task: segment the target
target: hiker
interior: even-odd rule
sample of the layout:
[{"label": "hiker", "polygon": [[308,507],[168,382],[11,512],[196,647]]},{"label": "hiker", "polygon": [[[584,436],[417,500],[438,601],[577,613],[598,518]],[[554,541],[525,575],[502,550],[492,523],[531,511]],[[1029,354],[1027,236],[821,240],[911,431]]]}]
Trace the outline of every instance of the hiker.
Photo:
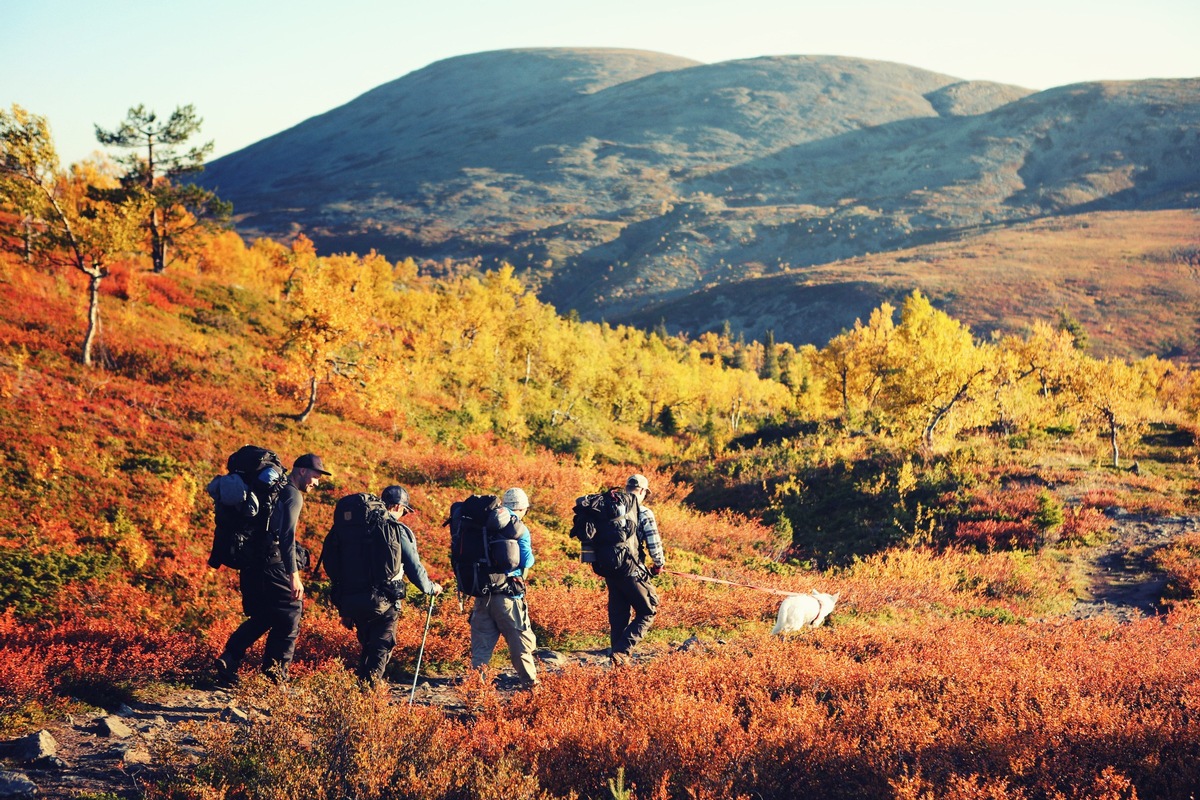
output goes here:
[{"label": "hiker", "polygon": [[[665,566],[664,552],[654,513],[646,504],[649,493],[648,479],[640,474],[634,474],[627,480],[625,490],[637,499],[638,508],[636,532],[636,559],[620,574],[606,577],[608,592],[607,608],[610,627],[611,659],[614,666],[628,665],[632,662],[631,651],[648,631],[656,615],[658,597],[649,579],[659,574]],[[648,570],[645,566],[646,550],[653,564]]]},{"label": "hiker", "polygon": [[530,506],[529,499],[523,489],[515,487],[506,490],[502,497],[502,504],[514,517],[512,523],[517,529],[516,543],[519,549],[518,566],[504,575],[499,583],[487,593],[476,597],[470,616],[471,648],[472,667],[478,670],[488,664],[500,636],[503,635],[508,645],[511,660],[523,688],[532,688],[539,683],[533,656],[536,646],[536,639],[531,628],[527,602],[525,598],[526,587],[525,580],[535,560],[529,531],[523,522]]},{"label": "hiker", "polygon": [[406,513],[414,511],[406,488],[393,484],[383,490],[380,497],[387,510],[384,535],[392,554],[398,550],[399,564],[391,553],[387,559],[390,579],[384,587],[379,587],[387,602],[382,611],[372,602],[356,604],[347,601],[341,619],[343,626],[355,629],[361,649],[356,675],[367,684],[375,684],[382,680],[395,643],[396,623],[401,611],[406,592],[404,581],[406,575],[425,595],[436,596],[443,592],[442,586],[430,579],[419,557],[414,532],[400,520]]},{"label": "hiker", "polygon": [[304,501],[302,496],[317,487],[321,477],[330,475],[319,456],[309,453],[296,458],[286,484],[280,492],[268,524],[270,539],[265,564],[243,568],[239,574],[243,611],[249,617],[230,636],[216,663],[218,682],[228,685],[236,683],[238,667],[248,649],[263,635],[267,635],[261,670],[275,683],[286,682],[299,630],[304,592],[297,556],[296,530]]}]

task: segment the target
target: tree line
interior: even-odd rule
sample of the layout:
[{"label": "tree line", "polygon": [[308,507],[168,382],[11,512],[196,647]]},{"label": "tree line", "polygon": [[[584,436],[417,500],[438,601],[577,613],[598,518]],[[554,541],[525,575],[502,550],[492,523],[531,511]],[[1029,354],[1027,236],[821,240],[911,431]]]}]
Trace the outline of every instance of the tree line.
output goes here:
[{"label": "tree line", "polygon": [[10,239],[28,263],[67,264],[88,277],[88,323],[80,358],[89,365],[99,320],[99,287],[114,259],[136,254],[161,273],[175,258],[227,281],[253,286],[270,296],[282,320],[267,360],[273,390],[296,404],[292,416],[302,423],[322,404],[345,398],[377,412],[454,417],[459,430],[490,430],[515,440],[533,439],[558,449],[586,450],[618,426],[631,426],[715,451],[730,439],[773,417],[787,417],[887,436],[906,449],[931,454],[964,431],[982,430],[1010,436],[1036,430],[1085,431],[1103,434],[1116,467],[1128,437],[1154,421],[1196,419],[1200,389],[1187,368],[1152,357],[1133,362],[1089,357],[1085,331],[1064,312],[1056,323],[1036,322],[1025,332],[982,341],[915,290],[898,309],[886,303],[820,348],[776,342],[772,331],[750,344],[724,326],[692,337],[581,321],[537,300],[506,266],[486,274],[439,280],[423,276],[411,258],[392,264],[377,253],[321,255],[303,235],[286,245],[262,239],[248,246],[225,227],[232,209],[211,193],[182,179],[201,169],[212,144],[183,149],[201,124],[191,105],[163,120],[138,105],[115,130],[96,129],[99,142],[131,151],[116,166],[89,162],[61,169],[46,120],[15,106],[0,113],[0,194]]}]

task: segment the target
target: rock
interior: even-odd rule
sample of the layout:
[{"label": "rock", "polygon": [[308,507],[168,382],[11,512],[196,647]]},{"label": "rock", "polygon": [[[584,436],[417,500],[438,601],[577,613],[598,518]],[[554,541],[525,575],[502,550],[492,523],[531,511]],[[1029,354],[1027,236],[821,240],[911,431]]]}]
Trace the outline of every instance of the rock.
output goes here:
[{"label": "rock", "polygon": [[31,767],[40,770],[45,770],[62,771],[70,768],[70,764],[56,755],[40,757],[30,763]]},{"label": "rock", "polygon": [[16,772],[0,771],[0,798],[33,798],[37,793],[37,787],[25,774]]},{"label": "rock", "polygon": [[702,644],[698,637],[692,636],[681,644],[677,649],[684,652],[699,646]]},{"label": "rock", "polygon": [[250,719],[248,713],[234,705],[230,704],[221,710],[219,714],[219,718],[224,721],[229,721],[243,723],[247,723]]},{"label": "rock", "polygon": [[100,734],[112,738],[124,739],[134,735],[134,731],[118,717],[110,715],[101,719],[98,724]]},{"label": "rock", "polygon": [[10,743],[10,757],[22,762],[31,762],[43,758],[56,756],[58,751],[58,743],[47,730],[43,729],[37,732],[15,740]]},{"label": "rock", "polygon": [[147,765],[152,762],[152,758],[148,748],[144,745],[139,744],[131,746],[124,751],[122,758],[125,764],[129,765],[134,764],[143,765]]},{"label": "rock", "polygon": [[539,660],[555,666],[561,666],[567,664],[567,658],[560,653],[550,649],[543,648],[535,651],[534,656]]},{"label": "rock", "polygon": [[144,735],[151,737],[155,736],[162,732],[167,727],[167,723],[165,719],[162,715],[158,715],[153,718],[138,725],[137,730]]},{"label": "rock", "polygon": [[136,713],[135,710],[130,707],[126,704],[122,703],[116,710],[116,715],[123,717],[127,717],[132,716]]}]

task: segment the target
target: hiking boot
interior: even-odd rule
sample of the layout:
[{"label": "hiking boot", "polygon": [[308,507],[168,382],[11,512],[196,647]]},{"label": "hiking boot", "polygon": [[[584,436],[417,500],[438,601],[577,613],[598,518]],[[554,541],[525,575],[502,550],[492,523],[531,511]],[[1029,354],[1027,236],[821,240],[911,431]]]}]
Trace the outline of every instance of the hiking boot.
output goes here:
[{"label": "hiking boot", "polygon": [[237,685],[239,680],[236,666],[229,657],[222,655],[215,660],[216,680],[217,685],[224,688],[231,688]]},{"label": "hiking boot", "polygon": [[632,658],[628,653],[620,652],[614,652],[611,657],[611,662],[613,667],[624,667],[631,666],[633,662]]},{"label": "hiking boot", "polygon": [[274,685],[285,685],[289,678],[287,665],[276,663],[264,668],[264,674]]}]

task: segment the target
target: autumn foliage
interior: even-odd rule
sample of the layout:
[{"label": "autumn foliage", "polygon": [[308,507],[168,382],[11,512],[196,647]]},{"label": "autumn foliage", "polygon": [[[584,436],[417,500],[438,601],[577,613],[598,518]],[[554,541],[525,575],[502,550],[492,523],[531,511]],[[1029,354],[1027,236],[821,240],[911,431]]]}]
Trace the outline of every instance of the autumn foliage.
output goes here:
[{"label": "autumn foliage", "polygon": [[[341,670],[319,672],[299,692],[254,694],[273,722],[242,728],[214,724],[201,732],[215,765],[198,770],[196,782],[229,797],[604,797],[620,769],[633,796],[721,798],[1004,797],[1185,797],[1199,777],[1195,715],[1200,668],[1191,651],[1200,635],[1195,612],[1124,626],[1102,623],[1030,627],[948,620],[875,627],[842,624],[802,640],[784,641],[755,634],[663,657],[621,672],[574,667],[546,677],[543,689],[530,697],[506,698],[490,686],[468,681],[461,691],[470,712],[455,720],[434,709],[389,703],[383,693],[359,693]],[[201,797],[184,785],[159,787],[154,797]]]},{"label": "autumn foliage", "polygon": [[[581,561],[567,528],[575,496],[648,474],[671,571],[656,579],[663,605],[637,665],[624,671],[574,665],[545,670],[539,693],[516,696],[468,674],[460,688],[463,713],[390,702],[385,692],[361,692],[343,668],[358,648],[325,600],[322,576],[312,573],[292,687],[282,693],[250,679],[241,698],[271,721],[197,728],[205,758],[166,749],[151,796],[176,798],[633,797],[1184,798],[1198,782],[1197,544],[1188,536],[1158,554],[1172,584],[1170,613],[1130,624],[1065,620],[1079,584],[1065,562],[1109,534],[1113,507],[1151,516],[1195,509],[1197,383],[1185,367],[1151,359],[1131,364],[1091,359],[1051,326],[984,343],[915,292],[896,310],[887,305],[821,349],[739,342],[715,333],[693,339],[559,317],[508,270],[436,280],[409,261],[393,264],[376,254],[319,255],[302,236],[287,246],[222,232],[199,238],[191,259],[159,274],[136,252],[108,261],[101,293],[106,315],[90,367],[75,358],[88,276],[65,265],[0,252],[0,699],[0,720],[12,731],[78,703],[113,706],[167,683],[208,684],[213,654],[240,619],[235,574],[206,568],[212,510],[203,488],[237,446],[259,442],[290,459],[318,451],[335,475],[306,501],[299,539],[317,553],[338,496],[400,482],[411,490],[422,557],[433,577],[450,585],[446,512],[464,494],[525,486],[538,561],[529,579],[531,616],[540,647],[600,651],[608,643],[604,585]],[[422,668],[443,677],[467,672],[467,619],[449,597],[435,608]],[[828,626],[788,640],[767,637],[780,595],[817,588],[842,595]],[[392,678],[410,679],[428,607],[414,592],[399,623]],[[1128,455],[1142,460],[1137,473],[1112,466]]]}]

